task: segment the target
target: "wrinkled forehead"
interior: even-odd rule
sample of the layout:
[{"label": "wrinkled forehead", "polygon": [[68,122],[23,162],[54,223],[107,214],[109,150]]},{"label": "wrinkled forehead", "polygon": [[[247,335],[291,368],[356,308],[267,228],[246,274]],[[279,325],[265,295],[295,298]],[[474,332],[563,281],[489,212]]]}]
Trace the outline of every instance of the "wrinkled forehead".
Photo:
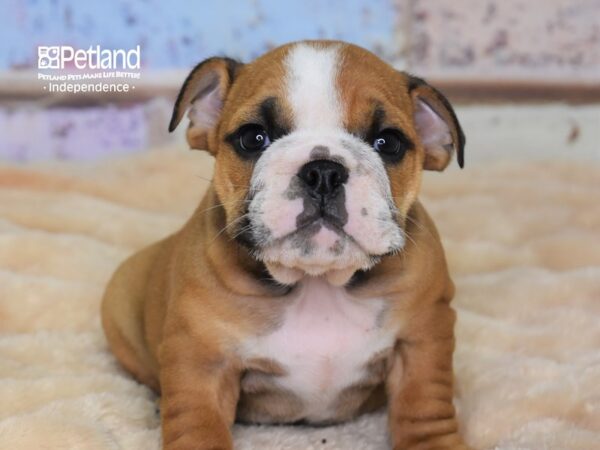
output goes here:
[{"label": "wrinkled forehead", "polygon": [[411,116],[410,101],[404,76],[364,49],[343,43],[324,43],[306,42],[283,47],[269,53],[243,68],[232,90],[231,98],[235,99],[235,105],[228,105],[231,126],[250,122],[260,124],[282,136],[294,130],[309,129],[315,131],[329,129],[345,129],[356,134],[366,133],[365,128],[375,121],[399,124],[407,123]]}]

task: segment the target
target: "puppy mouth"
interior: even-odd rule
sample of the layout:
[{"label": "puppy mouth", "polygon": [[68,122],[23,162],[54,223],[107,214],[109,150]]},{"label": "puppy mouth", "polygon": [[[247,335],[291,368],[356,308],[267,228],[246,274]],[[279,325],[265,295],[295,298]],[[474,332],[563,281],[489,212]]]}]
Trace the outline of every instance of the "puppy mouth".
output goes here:
[{"label": "puppy mouth", "polygon": [[[368,270],[387,255],[396,253],[402,246],[402,242],[396,242],[392,228],[402,230],[394,214],[384,217],[377,217],[374,213],[366,214],[354,207],[348,211],[343,190],[337,197],[324,198],[303,198],[302,208],[299,213],[295,210],[295,218],[288,217],[287,222],[291,226],[276,234],[276,227],[266,224],[263,217],[264,212],[257,208],[252,209],[250,200],[236,231],[232,230],[231,237],[248,250],[251,257],[257,261],[263,263],[273,278],[283,284],[293,284],[303,276],[324,276],[333,284],[342,284],[347,282],[356,270]],[[389,222],[386,226],[388,231],[381,225],[384,221]],[[380,236],[382,241],[378,243],[374,236]],[[372,232],[368,232],[369,227],[373,227]],[[387,248],[383,244],[389,240]],[[271,215],[273,210],[267,210]]]},{"label": "puppy mouth", "polygon": [[365,260],[370,261],[368,265],[371,266],[385,256],[395,253],[396,250],[380,254],[376,254],[368,251],[355,237],[345,231],[342,224],[336,219],[325,215],[315,217],[310,221],[306,221],[294,230],[284,235],[271,240],[263,245],[254,247],[252,253],[257,260],[264,260],[264,254],[270,249],[279,247],[283,247],[286,242],[294,241],[307,243],[324,228],[328,229],[336,234],[348,244],[352,246],[355,250],[364,255]]},{"label": "puppy mouth", "polygon": [[[337,216],[323,209],[320,211],[309,216],[301,217],[297,219],[297,228],[286,236],[289,236],[310,228],[316,228],[317,232],[321,225],[335,232],[340,235],[350,237],[343,229],[345,222]],[[285,238],[285,235],[281,238]]]},{"label": "puppy mouth", "polygon": [[373,252],[351,233],[344,229],[348,221],[320,209],[314,212],[297,217],[295,228],[282,235],[275,237],[269,229],[248,217],[242,227],[247,231],[236,235],[236,240],[247,248],[254,259],[265,264],[267,270],[278,283],[288,285],[294,284],[304,276],[323,276],[333,285],[345,285],[357,270],[368,270],[380,261],[382,257],[395,253],[402,247],[389,248],[383,252]]},{"label": "puppy mouth", "polygon": [[303,240],[309,240],[321,230],[321,228],[326,228],[335,233],[341,238],[349,240],[357,247],[366,254],[368,253],[354,238],[344,230],[344,226],[345,222],[338,217],[323,210],[310,216],[299,218],[295,229],[283,235],[273,239],[266,243],[264,247],[271,247],[280,245],[287,240],[299,238]]},{"label": "puppy mouth", "polygon": [[344,230],[345,222],[335,215],[331,214],[326,211],[320,211],[317,213],[297,221],[297,225],[295,229],[283,235],[276,237],[270,236],[264,239],[257,238],[255,234],[255,227],[246,214],[244,219],[238,228],[244,231],[234,233],[234,239],[240,244],[248,249],[257,260],[262,260],[262,254],[265,249],[283,245],[286,241],[295,239],[308,240],[320,231],[322,227],[326,228],[349,242],[366,256],[375,260],[388,255],[396,253],[399,249],[392,249],[386,252],[380,253],[374,253],[365,248],[355,237]]},{"label": "puppy mouth", "polygon": [[[291,232],[272,241],[255,253],[255,257],[263,262],[271,276],[280,283],[286,285],[293,285],[305,276],[321,276],[334,286],[342,286],[348,283],[357,270],[367,270],[379,262],[381,257],[370,253],[350,234],[344,230],[342,225],[334,218],[323,215],[306,222]],[[290,257],[290,253],[295,256]]]}]

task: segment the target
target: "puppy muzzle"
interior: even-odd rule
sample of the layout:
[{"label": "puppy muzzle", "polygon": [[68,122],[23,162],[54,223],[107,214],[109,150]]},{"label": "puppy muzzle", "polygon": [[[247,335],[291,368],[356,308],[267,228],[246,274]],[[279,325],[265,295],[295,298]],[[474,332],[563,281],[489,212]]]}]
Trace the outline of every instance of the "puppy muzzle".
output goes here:
[{"label": "puppy muzzle", "polygon": [[[312,276],[344,273],[338,278],[346,280],[357,270],[371,268],[379,256],[398,249],[404,244],[402,231],[395,219],[396,213],[391,197],[389,181],[381,159],[367,144],[347,133],[319,136],[302,132],[296,132],[273,143],[261,156],[255,165],[248,214],[255,246],[253,254],[265,263],[277,281],[298,279],[304,273]],[[287,272],[286,276],[280,275],[284,267]]]}]

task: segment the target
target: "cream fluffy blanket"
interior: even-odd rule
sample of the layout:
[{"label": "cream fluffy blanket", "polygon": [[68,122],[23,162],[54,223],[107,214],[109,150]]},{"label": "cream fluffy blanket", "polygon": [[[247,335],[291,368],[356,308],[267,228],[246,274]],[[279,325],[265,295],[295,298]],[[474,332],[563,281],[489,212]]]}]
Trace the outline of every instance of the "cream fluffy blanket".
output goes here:
[{"label": "cream fluffy blanket", "polygon": [[[458,291],[454,304],[458,311],[456,369],[459,414],[465,438],[477,449],[600,449],[600,166],[550,162],[482,165],[426,176],[422,199],[439,226]],[[99,324],[99,303],[105,283],[119,262],[130,253],[178,228],[195,207],[210,175],[211,163],[202,153],[170,148],[97,164],[66,163],[23,168],[0,166],[0,449],[159,449],[160,435],[155,396],[121,370],[109,351]],[[235,427],[234,434],[238,449],[387,449],[385,418],[381,412],[335,428],[273,427]]]}]

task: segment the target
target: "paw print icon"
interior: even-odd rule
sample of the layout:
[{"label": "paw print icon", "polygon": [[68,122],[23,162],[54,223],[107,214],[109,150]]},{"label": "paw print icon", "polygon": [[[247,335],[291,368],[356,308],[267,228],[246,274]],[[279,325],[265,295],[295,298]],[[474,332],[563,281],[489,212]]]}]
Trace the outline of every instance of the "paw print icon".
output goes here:
[{"label": "paw print icon", "polygon": [[38,46],[38,69],[60,69],[59,53],[60,54],[60,46]]}]

